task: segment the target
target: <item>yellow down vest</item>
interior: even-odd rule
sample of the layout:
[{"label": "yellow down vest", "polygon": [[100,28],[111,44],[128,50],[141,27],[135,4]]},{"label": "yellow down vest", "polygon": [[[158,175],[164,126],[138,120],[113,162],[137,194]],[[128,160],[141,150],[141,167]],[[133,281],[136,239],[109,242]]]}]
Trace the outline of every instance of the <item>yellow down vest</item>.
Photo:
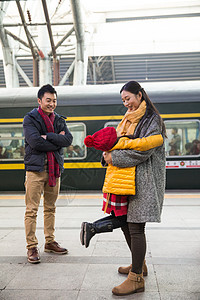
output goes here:
[{"label": "yellow down vest", "polygon": [[[136,167],[124,168],[119,168],[112,165],[108,165],[104,182],[103,190],[102,188],[103,193],[111,193],[117,195],[135,195],[135,171]],[[157,135],[154,135],[146,137],[134,139],[130,139],[126,137],[121,137],[117,143],[110,151],[122,149],[132,149],[140,151],[146,151],[153,148],[163,145],[163,138],[161,134]]]}]

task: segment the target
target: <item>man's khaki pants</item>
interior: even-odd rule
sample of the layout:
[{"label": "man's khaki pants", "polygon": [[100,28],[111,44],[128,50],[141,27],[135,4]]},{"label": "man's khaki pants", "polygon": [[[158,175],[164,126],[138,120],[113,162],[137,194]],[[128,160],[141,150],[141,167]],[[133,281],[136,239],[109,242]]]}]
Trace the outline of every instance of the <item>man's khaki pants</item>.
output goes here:
[{"label": "man's khaki pants", "polygon": [[43,204],[44,216],[44,232],[46,244],[54,241],[55,221],[55,212],[56,208],[55,203],[57,199],[59,191],[60,185],[60,178],[56,179],[56,187],[50,187],[48,183],[48,174],[46,171],[40,172],[35,172],[27,171],[26,174],[25,186],[26,190],[25,201],[26,205],[25,220],[25,231],[26,235],[27,249],[29,249],[33,247],[37,247],[38,241],[36,236],[36,232],[37,214],[39,206],[42,193],[44,198]]}]

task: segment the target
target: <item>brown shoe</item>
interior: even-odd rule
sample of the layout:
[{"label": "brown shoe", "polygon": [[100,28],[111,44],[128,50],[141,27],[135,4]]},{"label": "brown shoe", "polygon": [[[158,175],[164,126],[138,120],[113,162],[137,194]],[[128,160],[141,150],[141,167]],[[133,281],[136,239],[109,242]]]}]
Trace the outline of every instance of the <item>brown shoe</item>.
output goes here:
[{"label": "brown shoe", "polygon": [[55,241],[50,243],[45,243],[44,253],[45,252],[52,252],[58,254],[67,254],[68,252],[68,250],[64,248],[61,248],[59,244]]},{"label": "brown shoe", "polygon": [[[121,274],[129,274],[130,271],[132,267],[132,264],[126,267],[120,267],[118,268],[118,272]],[[143,275],[143,276],[147,276],[148,275],[148,271],[146,263],[146,260],[144,260],[142,269]]]},{"label": "brown shoe", "polygon": [[137,274],[130,271],[126,280],[120,285],[113,288],[112,291],[113,294],[118,296],[122,296],[131,294],[135,293],[144,292],[145,288],[145,285],[144,280],[142,274]]},{"label": "brown shoe", "polygon": [[33,247],[29,249],[28,248],[27,255],[28,262],[33,263],[40,263],[40,260],[39,251],[37,247]]}]

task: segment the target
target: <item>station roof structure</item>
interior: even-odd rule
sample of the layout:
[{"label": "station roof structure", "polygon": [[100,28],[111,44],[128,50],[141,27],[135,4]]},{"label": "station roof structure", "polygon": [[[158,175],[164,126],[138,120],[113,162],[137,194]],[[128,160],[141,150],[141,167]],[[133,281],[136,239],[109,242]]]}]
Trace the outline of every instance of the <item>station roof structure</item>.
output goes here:
[{"label": "station roof structure", "polygon": [[200,0],[194,0],[112,0],[17,0],[15,1],[0,1],[0,87],[36,86],[48,83],[56,85],[76,85],[114,83],[122,83],[132,79],[140,81],[193,80],[200,80]]}]

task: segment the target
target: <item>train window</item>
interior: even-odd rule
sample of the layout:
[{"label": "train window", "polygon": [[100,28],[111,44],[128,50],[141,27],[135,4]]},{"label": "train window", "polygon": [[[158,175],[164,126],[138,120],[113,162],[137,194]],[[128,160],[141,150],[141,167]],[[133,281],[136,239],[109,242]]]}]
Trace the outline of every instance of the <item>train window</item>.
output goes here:
[{"label": "train window", "polygon": [[[189,156],[200,155],[200,124],[199,120],[173,120],[171,121],[165,121],[167,136],[168,137],[165,142],[166,154],[166,156]],[[120,122],[115,121],[113,122],[109,122],[105,123],[104,127],[112,126],[116,128],[119,123]]]},{"label": "train window", "polygon": [[68,128],[70,131],[73,137],[73,141],[71,146],[64,148],[64,157],[67,161],[67,159],[73,160],[82,159],[86,157],[86,147],[84,144],[84,139],[86,136],[86,127],[84,123],[67,123]]},{"label": "train window", "polygon": [[24,143],[23,130],[22,125],[14,125],[8,124],[10,125],[1,125],[0,128],[0,160],[24,159]]},{"label": "train window", "polygon": [[167,136],[168,137],[165,142],[166,151],[166,155],[169,156],[189,156],[200,155],[200,124],[199,120],[174,120],[170,121],[165,121]]},{"label": "train window", "polygon": [[116,129],[119,123],[119,121],[111,121],[113,122],[109,122],[105,123],[104,127],[114,127]]},{"label": "train window", "polygon": [[[21,124],[19,125],[14,124],[14,125],[8,124],[10,125],[0,125],[0,160],[24,160],[24,154],[25,150],[24,143],[23,128]],[[64,148],[64,155],[65,159],[82,159],[86,157],[86,148],[84,144],[84,139],[86,136],[86,129],[85,124],[81,123],[68,123],[67,125],[69,129],[73,136],[73,143],[71,146]]]}]

